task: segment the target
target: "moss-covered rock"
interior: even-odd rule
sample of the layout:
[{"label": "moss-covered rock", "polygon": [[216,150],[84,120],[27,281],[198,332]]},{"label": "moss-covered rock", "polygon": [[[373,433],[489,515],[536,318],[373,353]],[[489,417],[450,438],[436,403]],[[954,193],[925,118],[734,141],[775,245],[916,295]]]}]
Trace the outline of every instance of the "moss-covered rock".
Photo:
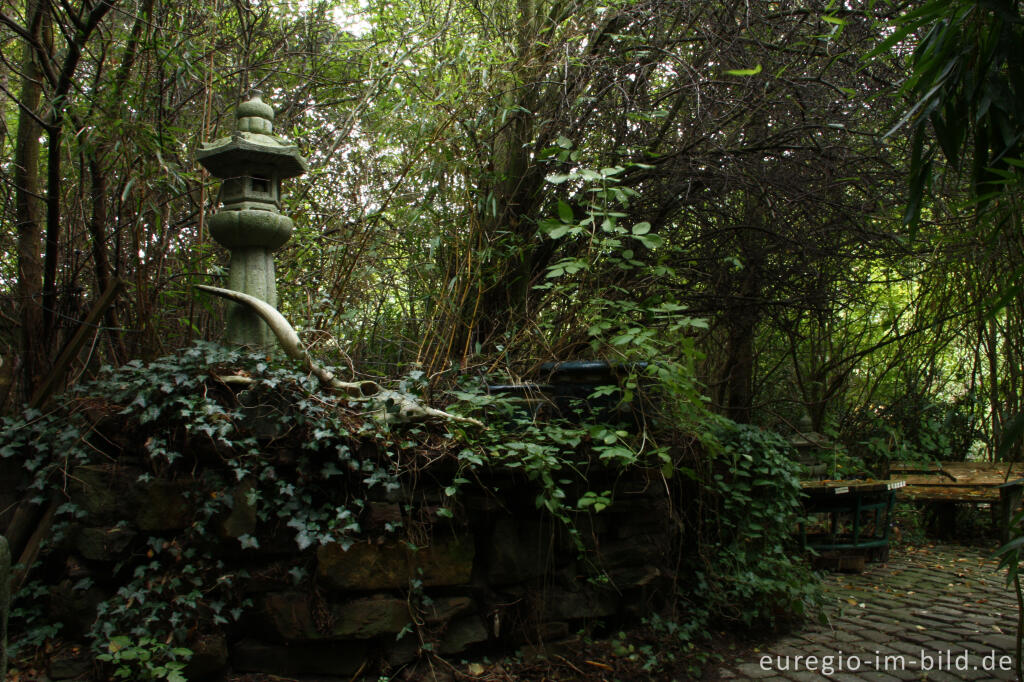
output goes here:
[{"label": "moss-covered rock", "polygon": [[196,510],[187,495],[189,487],[181,483],[163,480],[154,480],[142,488],[137,498],[138,510],[135,520],[139,529],[145,531],[181,530],[189,526]]},{"label": "moss-covered rock", "polygon": [[262,614],[271,635],[286,641],[298,641],[368,639],[383,635],[393,635],[404,629],[412,621],[408,604],[405,600],[383,595],[375,595],[338,604],[311,606],[310,596],[300,592],[283,592],[264,595],[260,601]]},{"label": "moss-covered rock", "polygon": [[75,536],[75,547],[82,557],[94,561],[112,561],[122,558],[121,554],[137,534],[121,526],[113,527],[91,527],[81,528]]},{"label": "moss-covered rock", "polygon": [[197,636],[195,640],[190,643],[189,647],[193,652],[183,673],[186,678],[192,682],[209,678],[219,673],[228,663],[228,651],[226,639],[223,633],[215,632]]},{"label": "moss-covered rock", "polygon": [[419,579],[424,587],[448,586],[468,584],[472,573],[475,550],[472,539],[456,537],[433,542],[430,546],[414,550],[405,543],[389,541],[379,545],[366,543],[352,545],[346,550],[340,544],[332,543],[319,547],[317,554],[317,570],[322,583],[338,590],[368,591],[407,588],[413,578]]},{"label": "moss-covered rock", "polygon": [[256,505],[249,503],[249,496],[255,487],[255,482],[251,479],[246,479],[232,490],[232,501],[230,513],[221,521],[219,529],[221,537],[236,539],[248,534],[253,534],[256,529],[258,519]]},{"label": "moss-covered rock", "polygon": [[351,676],[362,668],[371,655],[363,644],[355,642],[350,643],[328,642],[282,645],[270,644],[250,639],[239,641],[232,649],[230,660],[233,669],[238,672],[253,672],[284,676],[311,675]]},{"label": "moss-covered rock", "polygon": [[443,654],[453,654],[461,652],[471,645],[487,641],[489,637],[489,633],[482,620],[478,615],[473,614],[452,622],[447,629],[442,639],[439,650]]},{"label": "moss-covered rock", "polygon": [[332,621],[331,630],[332,636],[347,639],[366,639],[386,634],[393,635],[403,630],[411,621],[408,603],[404,600],[381,595],[376,595],[368,598],[354,600],[341,605],[336,605],[331,608]]}]

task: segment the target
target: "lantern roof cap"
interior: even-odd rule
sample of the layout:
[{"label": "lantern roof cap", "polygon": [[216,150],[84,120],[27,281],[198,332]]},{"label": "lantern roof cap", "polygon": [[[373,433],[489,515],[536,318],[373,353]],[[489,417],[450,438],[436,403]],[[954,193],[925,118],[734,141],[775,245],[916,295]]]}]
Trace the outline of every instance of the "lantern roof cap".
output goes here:
[{"label": "lantern roof cap", "polygon": [[[229,135],[210,142],[201,143],[195,159],[213,175],[220,178],[228,178],[251,174],[251,171],[266,172],[267,167],[276,171],[281,179],[303,175],[308,169],[307,163],[300,153],[298,147],[286,139],[272,134],[273,109],[257,95],[237,106],[238,128]],[[262,120],[266,123],[254,125],[252,119]]]},{"label": "lantern roof cap", "polygon": [[797,433],[792,436],[789,441],[792,446],[797,449],[812,448],[828,448],[831,444],[830,439],[826,436],[813,430],[813,421],[809,414],[805,413],[798,423]]}]

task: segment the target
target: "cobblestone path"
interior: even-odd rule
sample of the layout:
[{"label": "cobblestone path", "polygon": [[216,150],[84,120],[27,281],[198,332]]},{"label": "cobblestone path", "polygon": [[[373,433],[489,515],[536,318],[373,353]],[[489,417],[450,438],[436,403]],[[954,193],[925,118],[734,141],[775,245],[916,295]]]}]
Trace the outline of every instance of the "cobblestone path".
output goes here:
[{"label": "cobblestone path", "polygon": [[726,663],[718,672],[721,679],[787,680],[1013,680],[1017,610],[1015,592],[1005,586],[1005,572],[996,573],[990,553],[975,548],[948,545],[931,547],[894,549],[887,564],[870,564],[865,572],[857,575],[829,574],[826,578],[828,624],[813,624],[756,649],[748,658]]}]

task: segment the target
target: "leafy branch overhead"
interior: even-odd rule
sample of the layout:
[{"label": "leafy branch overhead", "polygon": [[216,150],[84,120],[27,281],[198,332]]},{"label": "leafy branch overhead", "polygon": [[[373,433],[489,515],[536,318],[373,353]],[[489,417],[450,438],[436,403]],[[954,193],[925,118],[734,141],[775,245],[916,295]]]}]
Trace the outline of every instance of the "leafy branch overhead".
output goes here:
[{"label": "leafy branch overhead", "polygon": [[866,56],[870,59],[904,47],[913,39],[913,51],[909,58],[911,71],[900,91],[911,98],[913,103],[885,136],[891,136],[906,126],[912,136],[909,169],[910,194],[904,221],[913,227],[919,222],[924,201],[932,186],[936,156],[940,150],[955,173],[963,173],[969,180],[972,193],[984,202],[991,198],[1021,164],[1024,153],[1024,64],[1018,47],[1024,39],[1024,24],[1018,4],[1007,0],[985,3],[961,1],[949,2],[932,0],[902,16],[893,32]]}]

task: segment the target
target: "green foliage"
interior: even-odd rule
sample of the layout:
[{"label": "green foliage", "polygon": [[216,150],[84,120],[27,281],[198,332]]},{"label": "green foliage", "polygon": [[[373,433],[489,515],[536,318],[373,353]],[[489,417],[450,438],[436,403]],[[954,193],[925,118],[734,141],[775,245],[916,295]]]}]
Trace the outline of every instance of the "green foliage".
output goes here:
[{"label": "green foliage", "polygon": [[538,419],[515,400],[465,391],[459,393],[463,409],[482,409],[491,428],[473,439],[474,447],[461,451],[460,460],[469,464],[499,463],[512,468],[520,468],[541,486],[535,502],[572,527],[574,513],[587,510],[598,513],[614,503],[609,491],[587,490],[586,472],[599,462],[620,469],[638,466],[659,467],[668,480],[696,481],[702,506],[697,553],[704,561],[695,567],[697,586],[687,585],[679,596],[692,603],[686,622],[672,626],[674,634],[687,643],[701,638],[711,620],[739,621],[745,625],[773,625],[807,615],[818,598],[817,580],[803,562],[793,534],[802,508],[798,471],[789,445],[779,434],[707,416],[704,446],[710,458],[692,464],[673,460],[670,448],[647,441],[651,433],[640,435],[621,428],[558,418]]},{"label": "green foliage", "polygon": [[1016,671],[1019,678],[1024,676],[1024,661],[1021,661],[1021,656],[1024,651],[1024,583],[1021,578],[1020,571],[1023,558],[1022,551],[1024,547],[1024,509],[1015,513],[1009,525],[1009,541],[998,549],[995,554],[1000,558],[998,569],[1007,569],[1007,586],[1013,585],[1017,598],[1018,612],[1016,640]]},{"label": "green foliage", "polygon": [[[489,426],[482,431],[448,423],[449,432],[417,424],[394,427],[365,414],[362,402],[321,392],[310,378],[262,356],[200,342],[172,357],[106,371],[98,381],[80,386],[63,408],[45,414],[32,410],[4,421],[0,442],[2,456],[23,458],[41,498],[54,486],[64,488],[77,467],[104,461],[109,429],[133,435],[120,460],[139,468],[138,486],[148,485],[156,478],[186,482],[192,516],[184,531],[137,537],[132,560],[117,567],[117,591],[99,605],[90,635],[97,658],[111,665],[112,676],[133,679],[179,679],[192,635],[203,627],[232,624],[250,607],[237,588],[247,573],[231,556],[243,558],[271,532],[289,532],[299,550],[336,541],[344,547],[364,534],[359,521],[367,501],[390,499],[422,467],[421,453],[440,453],[457,465],[435,474],[446,498],[438,516],[455,516],[463,489],[474,484],[480,471],[496,467],[520,473],[536,487],[535,506],[565,524],[583,556],[587,545],[573,529],[581,515],[604,513],[616,504],[613,481],[625,471],[642,467],[681,484],[700,478],[672,454],[679,424],[694,427],[703,404],[686,404],[687,393],[672,386],[694,387],[687,365],[668,361],[627,364],[620,384],[598,388],[589,400],[601,404],[603,412],[586,411],[582,403],[569,404],[566,414],[539,415],[520,399],[488,395],[475,380],[455,390],[452,411],[479,414]],[[698,581],[716,596],[701,607],[710,617],[736,618],[749,623],[799,612],[809,587],[793,589],[796,568],[781,541],[792,529],[794,497],[792,471],[784,463],[784,443],[752,428],[732,427],[709,462],[704,494],[717,511],[707,519],[710,542],[701,546],[702,555],[717,557],[700,571]],[[240,503],[255,510],[256,528],[237,537],[237,546],[226,554],[220,523]],[[71,532],[84,511],[69,502],[59,509],[59,527]],[[423,387],[423,374],[416,372],[397,387],[408,392]],[[399,537],[402,523],[392,523],[383,531]]]},{"label": "green foliage", "polygon": [[917,41],[910,60],[911,72],[901,88],[914,102],[889,133],[909,124],[913,137],[910,164],[910,196],[904,221],[915,227],[931,182],[935,158],[940,149],[955,172],[965,168],[974,194],[985,199],[1001,184],[999,170],[1012,171],[1021,154],[1024,125],[1024,63],[1020,60],[1018,47],[1024,38],[1024,28],[1018,3],[1008,0],[988,2],[933,0],[900,16],[894,31],[869,55],[874,57],[887,52],[916,35]]},{"label": "green foliage", "polygon": [[699,644],[711,639],[712,635],[708,628],[708,615],[706,609],[698,608],[691,612],[688,617],[680,622],[654,614],[646,619],[645,623],[654,634],[668,639],[667,646],[660,647],[654,664],[649,667],[656,671],[659,667],[673,664],[683,654],[693,661],[688,667],[688,674],[695,679],[701,676],[706,665],[721,663],[723,659],[721,654],[698,647]]},{"label": "green foliage", "polygon": [[[45,414],[33,409],[4,420],[0,434],[0,456],[20,458],[33,477],[32,486],[41,502],[53,486],[66,489],[76,467],[104,463],[109,442],[94,432],[113,422],[132,435],[129,451],[121,453],[121,462],[139,465],[138,486],[145,486],[155,478],[186,480],[194,517],[186,529],[175,535],[146,537],[136,549],[137,562],[118,566],[114,573],[126,574],[113,596],[100,604],[90,634],[98,659],[112,663],[117,678],[179,680],[189,637],[204,623],[216,626],[236,621],[249,604],[234,590],[236,578],[244,575],[207,550],[218,542],[218,525],[236,502],[254,506],[260,528],[289,528],[299,549],[330,542],[348,543],[360,530],[356,515],[369,493],[397,489],[395,462],[401,449],[416,446],[416,428],[405,434],[401,445],[382,424],[346,407],[344,399],[315,393],[316,381],[257,354],[246,353],[200,342],[178,354],[149,363],[133,362],[116,370],[108,369],[98,381],[79,386],[63,408]],[[69,502],[59,507],[54,544],[84,511]],[[41,585],[17,595],[14,617],[32,623],[26,600],[37,600]],[[273,445],[287,434],[289,443],[302,443],[293,460],[278,457]],[[341,476],[355,495],[340,503],[333,493]],[[26,648],[50,633],[35,627],[18,644]],[[256,536],[246,533],[237,538],[239,552],[259,545]],[[236,395],[224,382],[233,378],[247,385]],[[206,465],[197,479],[191,474],[205,458]],[[376,446],[359,455],[361,444]],[[235,502],[241,490],[245,500]]]},{"label": "green foliage", "polygon": [[136,640],[126,636],[114,636],[108,643],[108,653],[98,654],[97,660],[109,662],[114,666],[113,678],[133,680],[165,680],[169,682],[188,682],[182,673],[192,653],[188,648],[172,647],[151,637],[142,637]]},{"label": "green foliage", "polygon": [[862,415],[856,427],[858,433],[865,439],[862,441],[864,456],[876,470],[881,462],[892,461],[926,462],[933,461],[963,461],[971,455],[981,434],[977,421],[976,397],[970,394],[955,402],[939,402],[909,387],[902,399],[887,407]]},{"label": "green foliage", "polygon": [[705,563],[697,572],[698,594],[708,596],[695,613],[748,625],[773,626],[810,614],[819,596],[818,582],[809,568],[799,557],[799,545],[792,533],[801,514],[801,492],[797,468],[789,444],[778,434],[747,425],[723,422],[713,435],[711,446],[710,478],[704,519],[708,521],[702,554]]},{"label": "green foliage", "polygon": [[[668,365],[637,367],[628,373],[622,389],[606,386],[599,397],[614,408],[606,420],[539,419],[518,401],[488,395],[474,381],[455,394],[459,401],[449,409],[485,414],[490,428],[442,434],[427,426],[392,427],[364,413],[364,404],[320,392],[313,380],[262,356],[200,342],[172,357],[106,370],[99,380],[79,386],[62,408],[46,413],[30,410],[2,422],[0,454],[23,460],[41,501],[53,486],[65,489],[76,467],[104,463],[111,433],[132,434],[119,459],[139,470],[137,485],[146,486],[156,479],[185,481],[193,516],[184,531],[137,538],[132,562],[119,566],[115,594],[98,605],[96,620],[89,633],[98,659],[111,664],[114,675],[134,679],[176,679],[191,635],[206,624],[230,624],[241,617],[248,605],[235,588],[245,573],[224,556],[220,523],[238,503],[254,508],[258,528],[238,536],[235,551],[244,555],[272,530],[290,533],[298,550],[337,541],[345,548],[363,532],[358,519],[368,500],[389,499],[402,485],[403,476],[419,469],[422,452],[451,452],[458,466],[439,481],[447,499],[438,516],[451,516],[459,503],[460,491],[476,478],[474,469],[498,467],[520,472],[537,486],[536,506],[571,526],[578,514],[601,513],[616,502],[608,486],[591,489],[587,476],[593,471],[621,472],[636,467],[667,467],[671,463],[667,447],[657,445],[652,431],[622,422],[627,407],[648,400],[641,383],[685,369]],[[84,510],[69,502],[59,508],[57,524],[63,534],[73,530]],[[423,387],[421,372],[408,376],[397,388],[408,391]],[[399,535],[402,523],[392,521],[384,532]],[[18,598],[18,609],[32,596],[24,591]],[[48,633],[36,630],[36,642]]]},{"label": "green foliage", "polygon": [[17,637],[10,637],[7,654],[10,659],[16,659],[22,654],[36,649],[55,636],[61,631],[63,624],[53,621],[48,616],[45,600],[50,587],[37,579],[24,585],[18,593],[13,595],[9,615],[11,626],[10,631],[19,633]]},{"label": "green foliage", "polygon": [[[538,417],[522,399],[487,394],[475,387],[467,386],[453,394],[460,400],[455,406],[468,413],[476,411],[489,425],[486,431],[463,435],[467,446],[457,455],[465,470],[482,466],[497,466],[520,471],[539,488],[534,503],[572,527],[574,512],[587,511],[598,513],[612,504],[611,491],[589,490],[587,475],[591,468],[620,471],[656,463],[666,456],[664,448],[619,424],[584,420],[578,415]],[[576,405],[573,411],[584,409],[581,405]]]}]

